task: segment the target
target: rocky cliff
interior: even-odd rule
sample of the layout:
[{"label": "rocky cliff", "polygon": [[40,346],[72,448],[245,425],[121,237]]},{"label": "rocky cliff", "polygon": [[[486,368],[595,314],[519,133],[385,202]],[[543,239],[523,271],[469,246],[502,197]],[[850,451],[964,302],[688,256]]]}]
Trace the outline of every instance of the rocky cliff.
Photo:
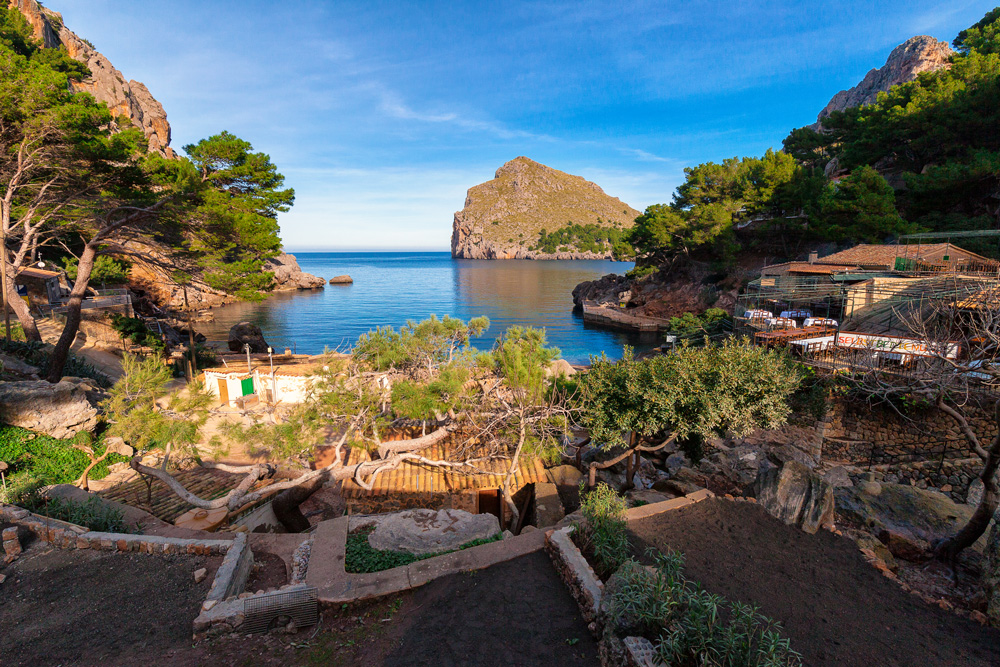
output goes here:
[{"label": "rocky cliff", "polygon": [[35,37],[47,48],[65,47],[71,57],[87,65],[92,75],[83,81],[71,83],[75,91],[88,92],[99,101],[106,103],[115,116],[127,116],[135,126],[143,130],[149,142],[149,149],[173,158],[174,153],[170,146],[170,127],[163,107],[151,94],[143,83],[127,79],[99,52],[65,26],[61,14],[42,6],[35,0],[9,0],[9,6],[18,9],[32,26]]},{"label": "rocky cliff", "polygon": [[859,84],[849,89],[838,92],[820,113],[813,128],[818,128],[820,122],[833,112],[864,105],[874,102],[879,92],[887,91],[893,86],[913,80],[922,72],[939,70],[950,66],[949,60],[954,52],[947,43],[928,36],[915,36],[896,47],[890,54],[884,66],[870,70]]},{"label": "rocky cliff", "polygon": [[607,195],[599,186],[580,177],[556,170],[524,157],[518,157],[498,168],[494,179],[470,188],[463,209],[455,214],[452,239],[452,255],[457,258],[480,259],[590,259],[611,257],[610,247],[606,252],[581,252],[571,248],[554,252],[544,252],[534,249],[542,229],[553,232],[569,224],[629,228],[640,213],[617,198]]},{"label": "rocky cliff", "polygon": [[[168,257],[168,251],[147,239],[133,239],[123,244],[124,254],[131,263],[129,284],[132,289],[144,295],[160,307],[175,310],[201,310],[237,301],[236,297],[215,289],[206,283],[196,267],[178,266],[178,259]],[[324,288],[325,279],[302,271],[294,255],[283,253],[267,261],[263,270],[274,272],[273,292]],[[178,268],[185,269],[193,278],[186,290],[175,282],[172,276]]]}]

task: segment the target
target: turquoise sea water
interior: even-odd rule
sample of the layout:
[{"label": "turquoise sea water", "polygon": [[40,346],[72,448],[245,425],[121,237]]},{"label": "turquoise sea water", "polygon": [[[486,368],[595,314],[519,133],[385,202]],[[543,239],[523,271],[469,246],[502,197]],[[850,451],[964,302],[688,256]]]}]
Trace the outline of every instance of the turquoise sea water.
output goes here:
[{"label": "turquoise sea water", "polygon": [[573,312],[572,290],[580,281],[596,279],[608,273],[622,273],[632,268],[632,263],[605,261],[455,260],[446,252],[295,252],[302,270],[328,279],[346,273],[354,278],[353,286],[327,285],[323,290],[280,293],[258,303],[241,303],[214,309],[215,321],[196,325],[212,341],[225,341],[230,326],[243,320],[259,325],[273,348],[293,347],[298,353],[320,353],[326,347],[347,349],[363,333],[382,325],[397,326],[435,314],[467,319],[484,314],[492,321],[489,330],[473,344],[480,349],[488,349],[499,334],[512,324],[545,327],[550,344],[560,347],[564,357],[572,363],[586,363],[590,355],[604,352],[610,357],[620,357],[624,343],[642,350],[659,344],[655,335],[618,332],[585,325],[580,314]]}]

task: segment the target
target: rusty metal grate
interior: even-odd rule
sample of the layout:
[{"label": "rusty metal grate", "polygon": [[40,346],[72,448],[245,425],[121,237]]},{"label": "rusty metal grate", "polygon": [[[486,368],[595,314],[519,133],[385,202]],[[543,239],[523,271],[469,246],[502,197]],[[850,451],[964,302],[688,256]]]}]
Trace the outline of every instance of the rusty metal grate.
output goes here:
[{"label": "rusty metal grate", "polygon": [[314,586],[290,591],[281,591],[244,599],[244,608],[245,620],[241,631],[252,633],[261,633],[272,629],[273,624],[284,617],[293,620],[299,629],[316,624],[318,620],[318,591]]}]

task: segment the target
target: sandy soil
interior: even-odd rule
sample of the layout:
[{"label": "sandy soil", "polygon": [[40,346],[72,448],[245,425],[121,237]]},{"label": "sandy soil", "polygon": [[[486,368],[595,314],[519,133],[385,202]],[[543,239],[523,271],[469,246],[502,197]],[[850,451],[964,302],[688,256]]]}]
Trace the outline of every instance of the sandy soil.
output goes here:
[{"label": "sandy soil", "polygon": [[[153,658],[169,647],[191,642],[191,625],[208,590],[222,557],[164,556],[53,549],[47,545],[38,543],[2,571],[7,577],[0,590],[0,662],[4,667],[58,665],[122,665],[125,655],[139,653]],[[194,584],[193,572],[200,567],[209,568],[209,576],[200,584]]]},{"label": "sandy soil", "polygon": [[687,575],[710,591],[730,599],[758,605],[763,613],[783,623],[794,649],[803,655],[804,665],[955,666],[1000,665],[1000,632],[925,603],[904,591],[865,562],[853,541],[824,531],[812,536],[776,520],[755,504],[714,499],[645,519],[630,526],[636,540],[636,554],[643,554],[648,547],[677,550],[685,554]]},{"label": "sandy soil", "polygon": [[[173,667],[286,666],[505,665],[598,665],[597,648],[575,605],[544,552],[535,553],[484,571],[449,576],[402,595],[322,610],[320,625],[292,634],[230,635],[191,645],[191,625],[220,559],[211,559],[209,579],[194,586],[192,571],[206,564],[204,558],[108,554],[85,551],[59,551],[40,544],[3,571],[9,578],[0,588],[0,666],[63,666],[169,665]],[[263,579],[277,572],[278,561],[268,562],[259,574]]]}]

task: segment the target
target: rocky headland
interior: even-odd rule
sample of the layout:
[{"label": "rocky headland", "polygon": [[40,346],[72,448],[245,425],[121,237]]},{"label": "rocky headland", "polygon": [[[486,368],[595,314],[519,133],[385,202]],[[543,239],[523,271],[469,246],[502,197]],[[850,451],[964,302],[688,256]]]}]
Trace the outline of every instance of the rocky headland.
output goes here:
[{"label": "rocky headland", "polygon": [[821,122],[833,112],[870,104],[876,101],[878,93],[887,91],[894,86],[914,80],[921,73],[950,67],[950,59],[954,52],[946,41],[941,41],[929,36],[914,36],[893,49],[883,67],[870,70],[861,82],[849,89],[838,92],[820,113],[812,129],[818,129]]},{"label": "rocky headland", "polygon": [[135,126],[142,129],[148,140],[150,150],[171,157],[175,154],[170,147],[170,128],[165,110],[143,83],[133,80],[129,80],[86,40],[80,37],[66,27],[60,13],[44,7],[35,0],[9,0],[9,6],[18,9],[32,26],[34,37],[47,48],[65,48],[70,57],[88,66],[92,75],[78,82],[74,81],[69,84],[74,91],[90,93],[97,101],[106,103],[115,117],[127,116]]},{"label": "rocky headland", "polygon": [[617,198],[609,196],[597,185],[580,177],[556,170],[525,157],[517,157],[498,168],[494,179],[470,188],[463,209],[455,214],[451,247],[453,257],[471,259],[602,259],[612,257],[610,245],[604,252],[584,251],[564,246],[550,253],[535,248],[542,230],[554,232],[570,223],[629,229],[640,213]]}]

